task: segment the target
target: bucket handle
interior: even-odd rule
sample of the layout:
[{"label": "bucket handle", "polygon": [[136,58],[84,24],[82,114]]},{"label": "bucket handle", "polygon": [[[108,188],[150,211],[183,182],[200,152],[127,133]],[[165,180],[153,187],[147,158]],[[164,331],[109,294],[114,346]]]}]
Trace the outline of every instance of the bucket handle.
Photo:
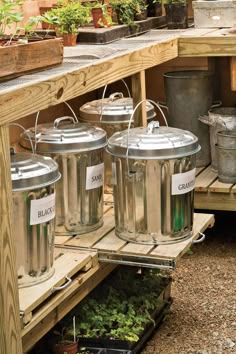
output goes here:
[{"label": "bucket handle", "polygon": [[[127,142],[126,159],[128,175],[128,177],[132,177],[134,173],[130,173],[129,168],[128,158],[129,148],[129,133],[131,128],[131,124],[133,120],[134,115],[139,106],[144,102],[149,102],[153,104],[159,110],[161,114],[164,119],[166,126],[168,126],[168,123],[164,113],[159,105],[160,104],[150,99],[145,99],[139,102],[138,102],[133,111],[130,117],[128,126],[127,137]],[[147,130],[148,128],[148,133],[152,133],[154,129],[159,127],[159,122],[156,121],[156,124],[151,123],[153,122],[148,123],[150,124],[150,128],[148,124]]]},{"label": "bucket handle", "polygon": [[[35,139],[34,150],[36,154],[37,142],[36,136],[37,134],[37,128],[38,122],[40,111],[38,111],[36,115],[34,131],[35,131]],[[69,106],[68,102],[64,101],[63,103],[69,108],[73,115],[76,122],[78,122],[78,119],[74,111],[70,105]]]},{"label": "bucket handle", "polygon": [[[105,85],[102,96],[101,101],[101,108],[100,121],[102,121],[103,111],[103,101],[105,97],[105,95],[107,88],[108,85]],[[131,98],[131,94],[127,84],[124,79],[121,79],[121,80],[125,86],[127,90],[129,98],[130,96]],[[121,93],[115,93],[111,95],[110,94],[109,98],[114,95],[121,94],[122,94],[122,97],[119,98],[122,98],[123,96],[123,94]]]},{"label": "bucket handle", "polygon": [[67,276],[65,276],[65,277],[67,281],[64,285],[57,287],[53,287],[51,290],[52,293],[56,291],[58,291],[62,290],[66,288],[72,283],[72,279]]},{"label": "bucket handle", "polygon": [[[17,123],[13,122],[15,123],[10,123],[7,125],[12,126],[19,126],[21,129],[22,127],[22,129],[28,137],[29,139],[33,155],[34,154],[36,153],[33,143],[33,142],[30,135],[27,131],[21,124]],[[15,151],[15,150],[13,147],[14,153]],[[11,152],[12,154],[13,152],[13,151]]]},{"label": "bucket handle", "polygon": [[199,231],[199,234],[201,237],[195,240],[192,240],[192,244],[196,244],[200,243],[204,241],[206,237],[205,234]]}]

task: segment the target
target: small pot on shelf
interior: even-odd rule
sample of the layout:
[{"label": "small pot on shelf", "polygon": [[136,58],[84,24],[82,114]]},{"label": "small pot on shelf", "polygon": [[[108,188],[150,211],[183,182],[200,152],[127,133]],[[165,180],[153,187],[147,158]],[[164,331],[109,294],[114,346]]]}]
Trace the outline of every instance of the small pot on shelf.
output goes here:
[{"label": "small pot on shelf", "polygon": [[69,33],[65,34],[59,36],[63,39],[63,45],[66,46],[75,46],[77,41],[77,34],[74,34]]},{"label": "small pot on shelf", "polygon": [[95,28],[99,28],[110,27],[112,24],[112,7],[108,6],[104,9],[103,7],[95,7],[91,9],[91,13],[93,21],[94,26]]},{"label": "small pot on shelf", "polygon": [[63,340],[63,341],[56,343],[53,347],[53,353],[56,354],[77,354],[78,348],[78,342],[74,342],[66,340]]}]

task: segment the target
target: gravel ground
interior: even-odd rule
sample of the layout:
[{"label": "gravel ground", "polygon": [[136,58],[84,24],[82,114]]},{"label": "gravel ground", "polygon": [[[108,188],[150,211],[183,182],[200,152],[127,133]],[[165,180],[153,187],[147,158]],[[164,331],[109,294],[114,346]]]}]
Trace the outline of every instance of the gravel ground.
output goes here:
[{"label": "gravel ground", "polygon": [[211,229],[206,230],[206,240],[201,244],[194,245],[192,248],[192,254],[186,254],[179,262],[176,270],[172,272],[173,279],[172,288],[173,303],[167,316],[164,321],[143,349],[142,354],[221,354],[236,353],[236,240],[235,221],[236,213],[228,212],[214,212],[216,219],[215,226]]}]

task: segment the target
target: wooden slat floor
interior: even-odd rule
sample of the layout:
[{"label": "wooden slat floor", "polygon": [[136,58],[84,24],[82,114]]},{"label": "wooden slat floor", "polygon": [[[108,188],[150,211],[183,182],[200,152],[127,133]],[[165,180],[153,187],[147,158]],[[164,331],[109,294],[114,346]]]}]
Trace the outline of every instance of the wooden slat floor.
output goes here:
[{"label": "wooden slat floor", "polygon": [[218,179],[217,173],[211,170],[211,166],[203,168],[198,168],[195,186],[195,200],[194,204],[196,209],[221,210],[236,211],[236,184],[221,183]]},{"label": "wooden slat floor", "polygon": [[[55,242],[56,246],[61,247],[66,247],[76,249],[80,249],[97,250],[99,261],[116,262],[122,261],[128,264],[137,262],[138,264],[156,267],[168,266],[168,261],[170,261],[169,268],[175,267],[176,263],[183,254],[191,247],[193,240],[199,238],[199,233],[203,233],[208,227],[212,227],[214,224],[214,215],[199,213],[194,214],[193,234],[191,238],[177,243],[166,245],[152,245],[138,244],[125,241],[116,236],[115,232],[113,207],[111,199],[113,195],[105,195],[105,202],[104,225],[99,229],[91,233],[75,236],[57,236]],[[107,198],[111,198],[108,202]]]}]

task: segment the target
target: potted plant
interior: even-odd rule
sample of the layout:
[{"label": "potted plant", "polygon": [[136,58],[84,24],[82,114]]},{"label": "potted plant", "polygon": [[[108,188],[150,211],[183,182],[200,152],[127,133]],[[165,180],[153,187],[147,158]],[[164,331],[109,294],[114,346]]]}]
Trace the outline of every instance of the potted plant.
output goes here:
[{"label": "potted plant", "polygon": [[[67,329],[64,327],[62,328],[60,332],[56,331],[53,333],[60,336],[60,340],[56,342],[53,346],[53,353],[56,354],[77,354],[78,348],[78,341],[76,340],[75,329],[75,317],[73,317],[73,321],[72,332],[70,337],[67,337]],[[74,340],[71,340],[72,336],[73,335]]]},{"label": "potted plant", "polygon": [[75,45],[80,26],[83,26],[91,21],[90,11],[88,7],[84,6],[79,2],[73,1],[68,2],[63,2],[59,4],[62,6],[53,9],[45,13],[41,18],[42,21],[52,25],[56,26],[57,35],[63,37],[63,42],[65,46],[70,46]]},{"label": "potted plant", "polygon": [[148,4],[147,6],[146,0],[133,0],[133,5],[135,13],[134,16],[134,20],[138,21],[143,20],[145,20],[147,17],[147,10]]},{"label": "potted plant", "polygon": [[162,16],[162,1],[160,0],[148,0],[147,5],[148,3],[147,9],[147,13],[149,17],[157,17]]},{"label": "potted plant", "polygon": [[19,6],[22,2],[19,0],[14,1],[8,0],[1,0],[0,5],[0,41],[4,41],[10,37],[12,37],[16,34],[17,30],[17,24],[23,20],[23,13],[19,10]]},{"label": "potted plant", "polygon": [[109,27],[113,24],[112,19],[112,8],[109,4],[105,4],[100,2],[94,2],[96,3],[91,3],[91,13],[93,21],[94,27],[97,28]]},{"label": "potted plant", "polygon": [[110,4],[114,13],[115,13],[117,18],[117,22],[120,24],[125,24],[129,26],[133,25],[134,23],[135,7],[133,3],[133,0],[113,0],[109,2],[111,3]]},{"label": "potted plant", "polygon": [[168,29],[183,29],[188,27],[188,14],[187,9],[188,11],[188,6],[186,2],[186,0],[166,0],[166,2],[164,5],[166,15],[167,25]]}]

